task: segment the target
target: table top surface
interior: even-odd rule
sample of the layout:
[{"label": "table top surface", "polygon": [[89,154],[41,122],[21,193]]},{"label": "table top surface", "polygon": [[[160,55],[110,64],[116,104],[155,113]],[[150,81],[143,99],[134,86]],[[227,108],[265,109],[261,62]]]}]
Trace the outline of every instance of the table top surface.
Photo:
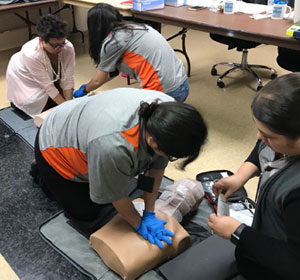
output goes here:
[{"label": "table top surface", "polygon": [[[273,20],[269,18],[257,20],[252,19],[249,14],[240,13],[230,14],[224,14],[217,12],[211,12],[208,8],[196,11],[189,10],[187,6],[175,7],[167,6],[163,9],[145,11],[141,12],[132,10],[132,6],[121,4],[125,0],[62,0],[62,3],[90,8],[99,3],[105,3],[110,4],[117,8],[125,15],[132,15],[139,18],[178,26],[218,34],[261,43],[274,45],[288,48],[300,50],[300,40],[286,36],[286,30],[293,24],[293,20]],[[59,4],[59,0],[43,0],[35,2],[16,3],[7,5],[0,5],[0,14],[23,9],[32,8],[39,6]]]},{"label": "table top surface", "polygon": [[300,49],[300,40],[289,37],[285,34],[287,29],[293,24],[293,20],[274,20],[268,18],[257,20],[252,19],[249,14],[240,13],[230,14],[224,14],[217,12],[211,12],[208,8],[196,11],[190,11],[187,6],[178,7],[166,6],[164,9],[144,11],[143,12],[133,11],[132,12],[135,17],[188,28],[229,36],[241,39],[249,40],[261,43],[270,44],[295,49]]},{"label": "table top surface", "polygon": [[120,10],[128,11],[129,13],[130,9],[131,11],[132,5],[126,5],[121,3],[125,1],[125,0],[120,1],[118,0],[63,0],[61,1],[65,4],[70,4],[76,6],[80,6],[90,8],[94,6],[98,3],[104,3],[109,4]]},{"label": "table top surface", "polygon": [[0,12],[5,11],[5,12],[14,11],[18,9],[34,8],[39,7],[53,5],[58,5],[60,0],[39,0],[41,1],[33,2],[21,2],[4,5],[0,5]]}]

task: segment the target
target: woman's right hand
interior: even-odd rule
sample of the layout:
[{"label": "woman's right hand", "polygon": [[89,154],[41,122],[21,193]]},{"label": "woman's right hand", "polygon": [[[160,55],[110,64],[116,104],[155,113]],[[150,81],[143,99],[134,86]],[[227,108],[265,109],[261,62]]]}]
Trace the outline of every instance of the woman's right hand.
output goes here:
[{"label": "woman's right hand", "polygon": [[217,196],[221,193],[225,194],[224,195],[224,199],[226,200],[235,192],[240,188],[242,187],[243,183],[239,178],[238,176],[234,174],[234,175],[222,178],[213,185],[213,191],[216,196]]},{"label": "woman's right hand", "polygon": [[87,92],[85,90],[85,86],[88,84],[82,84],[79,89],[74,91],[73,94],[74,98],[82,97],[83,96],[87,95]]},{"label": "woman's right hand", "polygon": [[162,241],[166,242],[168,244],[172,244],[172,240],[168,237],[173,237],[174,233],[169,230],[165,228],[166,221],[156,218],[155,213],[156,212],[149,211],[145,211],[144,210],[142,219],[139,225],[135,229],[136,231],[152,244],[156,244],[160,249],[164,249]]}]

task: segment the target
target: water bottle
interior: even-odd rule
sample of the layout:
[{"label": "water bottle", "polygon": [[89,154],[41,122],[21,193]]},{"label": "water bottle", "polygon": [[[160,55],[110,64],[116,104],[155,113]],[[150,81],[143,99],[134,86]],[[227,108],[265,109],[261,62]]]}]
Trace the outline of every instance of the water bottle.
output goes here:
[{"label": "water bottle", "polygon": [[235,9],[234,9],[236,13],[241,12],[241,10],[242,0],[236,0],[235,5]]},{"label": "water bottle", "polygon": [[272,14],[273,8],[274,0],[268,0],[267,7],[268,5],[267,10],[267,12],[266,10],[267,14]]},{"label": "water bottle", "polygon": [[217,12],[219,9],[220,0],[212,0],[211,3],[211,7],[210,5],[209,10],[213,12]]},{"label": "water bottle", "polygon": [[300,4],[299,0],[295,0],[294,3],[294,22],[296,22],[300,21]]}]

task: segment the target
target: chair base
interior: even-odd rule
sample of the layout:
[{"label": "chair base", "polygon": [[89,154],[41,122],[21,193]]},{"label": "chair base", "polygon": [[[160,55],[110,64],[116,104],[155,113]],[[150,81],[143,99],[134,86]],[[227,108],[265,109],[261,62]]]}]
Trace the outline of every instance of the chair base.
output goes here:
[{"label": "chair base", "polygon": [[221,88],[224,88],[225,86],[224,82],[221,80],[230,73],[237,70],[244,70],[252,74],[258,83],[257,90],[260,90],[263,86],[262,82],[260,78],[257,74],[252,68],[259,68],[268,70],[272,72],[270,78],[274,80],[277,76],[277,74],[276,70],[270,67],[262,65],[258,65],[248,64],[247,61],[248,50],[244,49],[243,51],[241,63],[224,62],[218,63],[212,66],[211,73],[213,76],[217,75],[217,71],[216,68],[219,64],[220,65],[230,66],[231,68],[225,72],[219,77],[217,81],[217,85]]}]

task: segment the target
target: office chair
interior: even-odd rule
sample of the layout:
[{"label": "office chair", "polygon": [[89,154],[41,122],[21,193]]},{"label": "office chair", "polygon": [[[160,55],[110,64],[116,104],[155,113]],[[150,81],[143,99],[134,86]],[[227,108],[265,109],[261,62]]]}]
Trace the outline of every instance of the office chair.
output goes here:
[{"label": "office chair", "polygon": [[257,90],[261,89],[263,85],[261,80],[257,74],[252,68],[260,68],[270,70],[271,74],[270,78],[273,79],[277,77],[276,70],[270,67],[262,65],[256,65],[248,64],[247,57],[248,53],[248,49],[254,48],[261,44],[254,42],[225,36],[221,35],[214,34],[210,34],[210,38],[220,43],[228,45],[228,49],[236,48],[238,52],[242,52],[242,56],[241,63],[225,62],[218,63],[214,65],[211,70],[211,74],[214,76],[217,75],[217,71],[216,67],[219,65],[224,65],[232,67],[221,75],[217,80],[217,84],[220,88],[224,88],[226,84],[221,80],[230,73],[236,70],[244,70],[252,74],[257,81],[258,85]]},{"label": "office chair", "polygon": [[293,72],[299,72],[300,70],[300,51],[296,50],[289,49],[281,47],[278,47],[278,55],[276,59],[278,65],[284,69]]}]

